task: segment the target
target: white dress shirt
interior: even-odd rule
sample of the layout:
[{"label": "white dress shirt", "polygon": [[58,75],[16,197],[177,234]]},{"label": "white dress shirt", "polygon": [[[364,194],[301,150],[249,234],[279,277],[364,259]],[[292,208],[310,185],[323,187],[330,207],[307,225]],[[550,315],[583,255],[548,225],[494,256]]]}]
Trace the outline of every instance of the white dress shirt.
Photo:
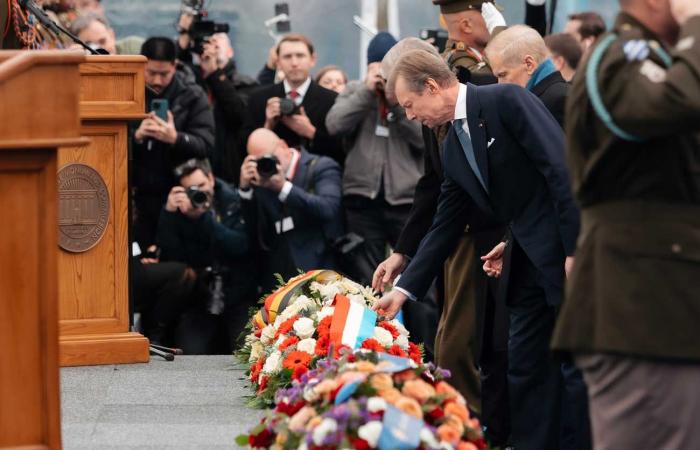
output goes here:
[{"label": "white dress shirt", "polygon": [[[292,159],[285,175],[286,180],[277,198],[283,203],[285,202],[293,187],[293,183],[291,181],[296,172],[301,155],[300,151],[292,148]],[[245,200],[251,200],[253,197],[253,190],[250,188],[244,190],[239,188],[238,190],[241,198]]]},{"label": "white dress shirt", "polygon": [[298,95],[296,99],[294,99],[295,103],[297,106],[301,105],[311,83],[311,79],[309,76],[298,88],[294,89],[291,87],[287,80],[284,80],[283,82],[285,94],[288,98],[290,91],[295,90]]}]

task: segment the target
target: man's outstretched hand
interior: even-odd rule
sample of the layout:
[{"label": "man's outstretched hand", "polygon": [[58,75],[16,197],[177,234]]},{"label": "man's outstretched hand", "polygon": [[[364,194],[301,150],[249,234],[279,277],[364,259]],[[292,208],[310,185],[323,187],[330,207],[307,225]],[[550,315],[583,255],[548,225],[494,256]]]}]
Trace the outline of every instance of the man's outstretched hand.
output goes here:
[{"label": "man's outstretched hand", "polygon": [[371,308],[387,320],[392,320],[397,315],[405,301],[406,301],[408,297],[400,291],[394,289],[390,293],[386,294]]}]

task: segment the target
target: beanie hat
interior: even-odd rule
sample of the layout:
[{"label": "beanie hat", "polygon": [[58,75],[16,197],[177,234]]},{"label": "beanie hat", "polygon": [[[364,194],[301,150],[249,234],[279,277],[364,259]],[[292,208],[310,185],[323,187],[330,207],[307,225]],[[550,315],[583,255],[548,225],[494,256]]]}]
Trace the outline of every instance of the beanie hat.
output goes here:
[{"label": "beanie hat", "polygon": [[397,42],[395,38],[389,32],[379,32],[370,42],[367,51],[367,63],[381,62],[386,54]]}]

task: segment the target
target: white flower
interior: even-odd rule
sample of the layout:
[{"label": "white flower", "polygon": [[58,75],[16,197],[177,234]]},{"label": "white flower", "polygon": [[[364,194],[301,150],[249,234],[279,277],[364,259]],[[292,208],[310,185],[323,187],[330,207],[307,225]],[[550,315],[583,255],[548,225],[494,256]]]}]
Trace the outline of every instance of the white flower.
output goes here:
[{"label": "white flower", "polygon": [[380,412],[386,410],[387,405],[386,400],[381,397],[376,396],[369,398],[367,404],[367,408],[370,413],[375,413]]},{"label": "white flower", "polygon": [[324,306],[317,315],[317,319],[319,322],[326,317],[331,316],[334,314],[334,310],[335,308],[331,306]]},{"label": "white flower", "polygon": [[427,447],[435,449],[440,447],[440,443],[432,432],[426,427],[423,427],[420,432],[420,438],[421,442],[427,444]]},{"label": "white flower", "polygon": [[283,321],[286,320],[299,313],[306,310],[307,311],[312,309],[316,306],[316,302],[312,299],[302,294],[298,297],[282,312],[280,316]]},{"label": "white flower", "polygon": [[274,351],[266,360],[262,370],[263,373],[271,375],[278,373],[281,369],[282,365],[282,354],[278,351]]},{"label": "white flower", "polygon": [[308,450],[308,445],[307,447],[306,440],[304,439],[302,439],[300,445],[299,445],[297,450]]},{"label": "white flower", "polygon": [[408,350],[409,346],[409,342],[407,337],[402,334],[398,336],[396,340],[396,344],[403,350]]},{"label": "white flower", "polygon": [[261,333],[261,337],[260,339],[262,343],[262,344],[267,346],[271,345],[274,339],[274,336],[276,332],[275,327],[272,325],[268,325],[263,328],[263,329]]},{"label": "white flower", "polygon": [[306,339],[312,337],[315,331],[314,321],[310,318],[302,317],[295,321],[293,327],[296,334],[300,339]]},{"label": "white flower", "polygon": [[358,437],[365,440],[371,448],[376,448],[382,429],[382,423],[378,421],[371,421],[363,425],[358,428]]},{"label": "white flower", "polygon": [[366,300],[365,300],[364,296],[363,296],[359,294],[350,294],[347,296],[351,303],[356,303],[362,306],[366,306],[367,304]]},{"label": "white flower", "polygon": [[297,345],[296,348],[298,351],[302,351],[307,353],[312,356],[316,355],[315,354],[316,340],[312,338],[302,339]]},{"label": "white flower", "polygon": [[318,288],[319,292],[323,298],[324,302],[329,302],[333,300],[337,294],[342,293],[342,289],[337,282],[334,282],[323,285],[319,285]]},{"label": "white flower", "polygon": [[340,282],[340,284],[344,291],[351,294],[356,294],[360,292],[361,292],[362,286],[359,284],[347,278],[343,278]]},{"label": "white flower", "polygon": [[252,343],[251,347],[251,351],[249,359],[249,362],[253,362],[258,360],[263,353],[264,352],[264,348],[263,344],[259,341],[257,341]]},{"label": "white flower", "polygon": [[305,387],[304,390],[303,394],[304,400],[305,400],[310,403],[316,401],[320,396],[314,389],[315,384],[316,383],[312,384],[311,383]]},{"label": "white flower", "polygon": [[323,442],[327,435],[336,431],[337,429],[337,422],[333,419],[329,418],[325,418],[319,425],[314,428],[313,433],[313,440],[316,445],[320,446]]},{"label": "white flower", "polygon": [[383,328],[379,327],[375,327],[373,336],[382,346],[387,347],[391,347],[393,343],[393,337],[391,333],[387,330]]},{"label": "white flower", "polygon": [[408,337],[409,333],[402,323],[395,319],[394,319],[389,323],[394,326],[400,334],[405,336]]},{"label": "white flower", "polygon": [[279,348],[282,343],[286,340],[287,336],[285,335],[280,335],[275,344],[274,343],[275,348]]}]

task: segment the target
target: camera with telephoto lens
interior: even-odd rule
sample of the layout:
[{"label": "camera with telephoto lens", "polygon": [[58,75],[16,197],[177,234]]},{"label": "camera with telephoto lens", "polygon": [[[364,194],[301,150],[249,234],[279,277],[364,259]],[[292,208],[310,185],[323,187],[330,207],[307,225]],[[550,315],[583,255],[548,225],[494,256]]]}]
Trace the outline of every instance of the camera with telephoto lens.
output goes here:
[{"label": "camera with telephoto lens", "polygon": [[196,186],[192,186],[186,189],[186,193],[191,202],[193,207],[196,208],[206,207],[209,202],[209,196],[206,192],[199,190]]},{"label": "camera with telephoto lens", "polygon": [[181,9],[182,12],[193,16],[193,21],[187,33],[190,37],[190,47],[191,51],[197,54],[203,53],[203,45],[213,35],[217,33],[228,33],[231,27],[226,23],[217,23],[210,20],[206,20],[208,13],[204,8],[204,0],[182,0]]},{"label": "camera with telephoto lens", "polygon": [[257,167],[257,171],[260,176],[264,178],[269,178],[278,173],[277,165],[279,164],[278,158],[273,155],[269,154],[261,157],[256,160]]},{"label": "camera with telephoto lens", "polygon": [[287,98],[280,98],[280,114],[283,116],[289,116],[300,113],[300,107],[296,104],[294,100]]}]

